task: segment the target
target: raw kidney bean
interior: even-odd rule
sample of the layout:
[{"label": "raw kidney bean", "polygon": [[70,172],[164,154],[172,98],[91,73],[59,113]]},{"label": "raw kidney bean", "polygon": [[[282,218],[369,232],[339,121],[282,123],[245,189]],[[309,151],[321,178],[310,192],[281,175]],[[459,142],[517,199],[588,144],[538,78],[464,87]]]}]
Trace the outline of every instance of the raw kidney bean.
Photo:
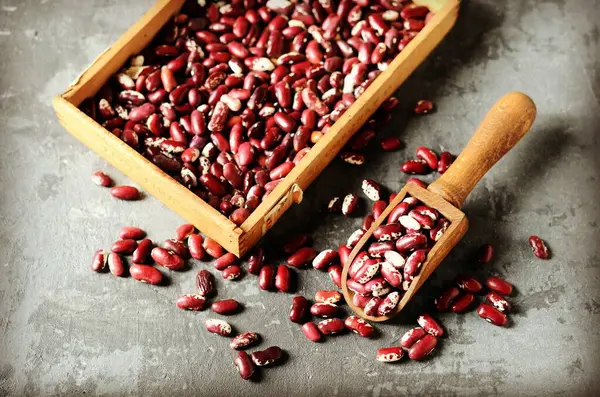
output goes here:
[{"label": "raw kidney bean", "polygon": [[133,253],[137,247],[137,243],[135,240],[131,239],[127,239],[123,240],[120,240],[115,242],[111,248],[111,252],[118,254],[129,255]]},{"label": "raw kidney bean", "polygon": [[373,233],[373,237],[379,241],[394,241],[402,236],[403,229],[401,225],[396,223],[391,223],[393,224],[388,224],[379,226]]},{"label": "raw kidney bean", "polygon": [[378,183],[370,179],[364,179],[361,186],[364,193],[369,199],[373,201],[377,201],[381,199],[380,193],[381,189]]},{"label": "raw kidney bean", "polygon": [[393,291],[388,294],[381,303],[378,308],[377,313],[380,316],[386,316],[392,312],[397,306],[400,299],[400,295],[398,291]]},{"label": "raw kidney bean", "polygon": [[187,294],[181,296],[177,298],[176,304],[178,308],[185,310],[196,311],[200,311],[204,309],[206,301],[205,298],[198,294]]},{"label": "raw kidney bean", "polygon": [[137,200],[139,197],[139,192],[137,188],[130,186],[118,186],[111,188],[110,193],[115,198],[122,200]]},{"label": "raw kidney bean", "polygon": [[337,264],[329,267],[328,272],[328,274],[332,282],[339,288],[341,288],[341,282],[342,266]]},{"label": "raw kidney bean", "polygon": [[162,273],[154,267],[146,265],[133,265],[129,267],[129,271],[132,277],[133,278],[138,281],[154,285],[160,284],[162,280]]},{"label": "raw kidney bean", "polygon": [[113,182],[111,178],[107,175],[100,171],[96,171],[92,176],[92,180],[96,185],[104,187],[108,187],[112,186]]},{"label": "raw kidney bean", "polygon": [[181,241],[173,239],[168,239],[166,240],[165,240],[163,245],[165,249],[178,255],[184,259],[186,259],[190,257],[190,253],[188,247],[185,246]]},{"label": "raw kidney bean", "polygon": [[307,322],[301,327],[304,334],[307,338],[308,339],[314,342],[318,342],[322,339],[322,335],[318,327],[312,322]]},{"label": "raw kidney bean", "polygon": [[257,275],[259,274],[260,270],[263,265],[265,260],[264,251],[261,247],[255,247],[251,253],[248,259],[248,272]]},{"label": "raw kidney bean", "polygon": [[214,265],[216,269],[221,271],[224,270],[230,266],[234,265],[238,263],[238,258],[234,255],[231,253],[226,253],[220,257],[216,260]]},{"label": "raw kidney bean", "polygon": [[337,291],[329,291],[321,290],[316,292],[315,297],[315,302],[320,303],[336,304],[340,302],[341,301],[343,297],[341,293]]},{"label": "raw kidney bean", "polygon": [[202,236],[198,234],[191,234],[188,238],[187,242],[191,257],[197,260],[202,260],[205,254],[203,244],[204,240]]},{"label": "raw kidney bean", "polygon": [[493,256],[493,247],[489,244],[485,244],[480,247],[480,249],[478,257],[478,261],[481,263],[486,264],[490,262]]},{"label": "raw kidney bean", "polygon": [[234,337],[230,343],[230,347],[235,350],[242,350],[249,346],[250,346],[258,342],[260,338],[259,334],[251,331],[248,331]]},{"label": "raw kidney bean", "polygon": [[233,265],[228,267],[222,271],[222,275],[223,279],[230,280],[235,280],[239,279],[242,275],[241,267],[237,265]]},{"label": "raw kidney bean", "polygon": [[232,299],[225,299],[227,300],[222,300],[214,302],[211,306],[212,311],[219,314],[226,315],[237,313],[241,310],[241,305],[236,300]]},{"label": "raw kidney bean", "polygon": [[436,337],[440,337],[444,335],[443,329],[435,319],[428,314],[423,314],[417,317],[417,323],[428,333]]},{"label": "raw kidney bean", "polygon": [[349,194],[344,197],[341,210],[343,214],[343,215],[348,216],[352,214],[358,207],[358,197],[353,194]]},{"label": "raw kidney bean", "polygon": [[508,323],[507,317],[505,314],[498,310],[494,307],[485,303],[479,305],[477,312],[480,317],[493,324],[499,326],[504,326]]},{"label": "raw kidney bean", "polygon": [[183,269],[185,265],[184,260],[180,256],[165,249],[160,247],[154,247],[151,252],[151,256],[156,263],[171,270],[179,270]]},{"label": "raw kidney bean", "polygon": [[97,272],[103,271],[105,269],[108,259],[109,254],[105,251],[101,249],[100,249],[95,252],[95,253],[93,257],[91,269]]},{"label": "raw kidney bean", "polygon": [[545,243],[542,239],[537,236],[533,235],[534,236],[530,236],[528,240],[533,252],[535,256],[541,259],[548,259],[550,255],[547,247]]},{"label": "raw kidney bean", "polygon": [[418,361],[423,360],[427,356],[432,353],[436,346],[438,341],[438,338],[432,335],[426,335],[417,341],[412,345],[409,350],[408,355],[410,359]]},{"label": "raw kidney bean", "polygon": [[284,292],[289,292],[291,288],[292,280],[291,281],[292,276],[292,272],[287,266],[283,265],[279,265],[276,272],[275,279],[275,286],[279,291]]},{"label": "raw kidney bean", "polygon": [[344,322],[345,327],[355,333],[359,334],[362,337],[366,337],[366,338],[370,337],[374,334],[375,330],[371,324],[362,319],[358,317],[353,315],[346,318]]},{"label": "raw kidney bean", "polygon": [[433,170],[437,169],[438,163],[438,158],[436,154],[430,149],[424,146],[419,146],[416,151],[416,156],[417,158],[426,162],[427,166]]},{"label": "raw kidney bean", "polygon": [[400,347],[395,346],[393,347],[381,348],[377,350],[376,360],[382,362],[394,362],[398,361],[402,359],[404,355],[404,350]]},{"label": "raw kidney bean", "polygon": [[388,205],[387,201],[383,200],[377,200],[373,205],[372,210],[372,214],[374,219],[378,219]]},{"label": "raw kidney bean", "polygon": [[402,164],[401,169],[403,173],[410,174],[427,174],[430,170],[426,162],[422,160],[408,160]]},{"label": "raw kidney bean", "polygon": [[[232,132],[238,125],[247,131],[260,119],[271,117],[269,124],[265,122],[248,136],[251,140],[263,139],[264,131],[275,124],[291,134],[300,120],[313,134],[312,143],[316,142],[379,74],[423,27],[432,14],[426,7],[384,3],[370,6],[364,2],[355,5],[345,1],[334,4],[316,2],[295,4],[270,1],[264,5],[251,2],[241,7],[238,3],[186,8],[186,14],[178,14],[154,40],[151,48],[145,50],[152,56],[134,56],[132,62],[116,73],[115,78],[94,97],[83,102],[81,108],[110,129],[128,127],[119,136],[134,148],[141,149],[139,140],[149,132],[161,136],[168,124],[180,127],[169,127],[171,138],[186,145],[183,149],[202,149],[197,140],[212,132],[211,161],[221,152],[236,152],[235,161],[241,168],[257,163],[262,169],[271,170],[291,157],[295,153],[304,155],[311,145],[311,140],[284,146],[266,161],[262,161],[273,148],[246,142],[233,144],[221,138],[235,136]],[[235,193],[236,187],[218,183],[211,177],[200,177],[199,184],[189,182],[190,176],[179,180],[188,188],[204,194],[207,190],[218,197],[210,199],[214,207],[220,208],[225,196]],[[174,175],[183,171],[179,152],[174,159],[149,151],[143,154],[164,170]],[[341,156],[350,164],[361,164],[365,161],[363,153],[347,152]],[[382,104],[382,111],[386,114],[397,105],[398,99],[390,98]],[[263,197],[255,197],[245,209],[251,213]],[[184,156],[181,152],[181,160],[194,162],[198,155],[188,152]],[[433,109],[429,101],[420,101],[421,112]],[[240,223],[240,214],[246,217],[246,211],[237,211],[234,218]],[[304,111],[310,111],[314,116],[303,117]],[[189,144],[186,134],[195,134]],[[223,210],[228,216],[234,211]]]},{"label": "raw kidney bean", "polygon": [[136,240],[140,240],[144,238],[146,234],[143,230],[137,227],[131,226],[126,226],[121,229],[119,234],[119,238],[123,240],[131,239]]},{"label": "raw kidney bean", "polygon": [[459,313],[463,312],[469,308],[474,301],[474,295],[471,293],[467,292],[462,294],[453,301],[451,305],[451,310],[455,313]]},{"label": "raw kidney bean", "polygon": [[189,237],[191,235],[195,232],[195,226],[192,224],[184,224],[177,227],[175,235],[177,240],[182,241]]},{"label": "raw kidney bean", "polygon": [[367,303],[370,301],[371,297],[369,296],[365,296],[358,294],[354,294],[353,298],[352,296],[352,301],[354,305],[362,309],[364,309]]},{"label": "raw kidney bean", "polygon": [[417,341],[424,337],[427,333],[423,328],[419,327],[415,327],[408,331],[401,337],[400,342],[401,346],[407,349],[411,348]]},{"label": "raw kidney bean", "polygon": [[486,284],[488,288],[502,295],[507,296],[511,294],[513,289],[512,285],[506,281],[498,277],[491,276],[486,280]]},{"label": "raw kidney bean", "polygon": [[389,262],[383,262],[381,265],[381,274],[386,281],[390,284],[390,286],[398,288],[401,284],[403,280],[402,274]]},{"label": "raw kidney bean", "polygon": [[198,293],[202,296],[206,297],[212,293],[214,289],[213,277],[211,273],[207,270],[200,270],[196,277],[196,285],[198,289]]},{"label": "raw kidney bean", "polygon": [[297,296],[292,299],[292,304],[289,315],[289,319],[293,322],[302,323],[307,314],[309,310],[309,305],[307,300],[302,296]]},{"label": "raw kidney bean", "polygon": [[445,289],[440,296],[436,299],[435,303],[437,311],[444,311],[449,309],[450,305],[460,294],[460,290],[457,287],[451,286]]},{"label": "raw kidney bean", "polygon": [[252,360],[256,366],[266,366],[271,364],[275,362],[281,358],[282,354],[282,350],[277,346],[273,346],[261,351],[253,352],[251,356]]},{"label": "raw kidney bean", "polygon": [[134,264],[145,264],[147,261],[151,251],[153,247],[153,242],[149,239],[143,239],[137,246],[137,247],[134,251],[132,256],[132,260]]},{"label": "raw kidney bean", "polygon": [[209,237],[205,237],[203,244],[203,247],[206,253],[216,259],[224,255],[224,251],[221,245],[220,245],[214,240]]},{"label": "raw kidney bean", "polygon": [[384,258],[386,262],[390,264],[395,268],[399,270],[402,269],[405,265],[405,258],[399,253],[395,251],[386,251],[384,254]]},{"label": "raw kidney bean", "polygon": [[443,174],[445,173],[452,163],[454,159],[451,153],[447,152],[441,152],[437,168],[438,173]]},{"label": "raw kidney bean", "polygon": [[402,143],[399,138],[394,137],[390,137],[381,140],[380,145],[383,151],[394,151],[400,149],[402,145]]},{"label": "raw kidney bean", "polygon": [[207,331],[223,336],[228,336],[232,333],[232,329],[230,325],[225,321],[217,319],[209,319],[205,321],[205,326]]},{"label": "raw kidney bean", "polygon": [[455,280],[459,288],[471,293],[478,293],[483,287],[479,281],[473,277],[464,275],[458,275]]},{"label": "raw kidney bean", "polygon": [[290,254],[294,253],[309,243],[309,236],[305,234],[300,234],[291,237],[288,241],[284,244],[283,249],[285,253]]},{"label": "raw kidney bean", "polygon": [[339,258],[338,252],[334,250],[330,249],[325,249],[327,250],[322,251],[313,259],[312,264],[314,268],[319,270],[323,270],[329,267],[333,262]]},{"label": "raw kidney bean", "polygon": [[249,355],[245,351],[240,351],[236,357],[234,363],[238,370],[242,379],[247,379],[251,378],[254,372],[254,365]]},{"label": "raw kidney bean", "polygon": [[419,100],[415,106],[414,111],[415,114],[422,115],[432,112],[434,107],[432,102],[429,100]]},{"label": "raw kidney bean", "polygon": [[263,290],[272,290],[274,286],[274,282],[275,270],[272,265],[265,265],[260,269],[259,278],[259,287]]},{"label": "raw kidney bean", "polygon": [[409,178],[408,178],[406,182],[407,184],[410,183],[416,184],[421,187],[425,189],[426,189],[428,185],[424,182],[417,178],[413,177]]},{"label": "raw kidney bean", "polygon": [[327,318],[336,316],[338,312],[338,306],[332,303],[316,303],[311,306],[310,311],[313,316]]},{"label": "raw kidney bean", "polygon": [[380,306],[383,301],[384,300],[378,297],[372,297],[366,304],[363,310],[365,314],[369,316],[373,316],[377,315],[379,306]]},{"label": "raw kidney bean", "polygon": [[496,309],[502,312],[507,312],[511,310],[511,306],[509,302],[503,297],[497,293],[492,291],[486,295],[486,300],[492,304]]},{"label": "raw kidney bean", "polygon": [[317,326],[320,332],[325,335],[329,335],[341,333],[345,330],[345,326],[342,320],[338,318],[332,318],[323,320],[318,323]]},{"label": "raw kidney bean", "polygon": [[125,276],[126,270],[125,265],[123,259],[117,254],[113,253],[108,256],[108,266],[110,271],[114,276],[121,277]]},{"label": "raw kidney bean", "polygon": [[313,248],[309,247],[299,248],[295,253],[288,257],[287,262],[289,265],[298,268],[302,267],[306,265],[312,261],[316,256],[316,252]]}]

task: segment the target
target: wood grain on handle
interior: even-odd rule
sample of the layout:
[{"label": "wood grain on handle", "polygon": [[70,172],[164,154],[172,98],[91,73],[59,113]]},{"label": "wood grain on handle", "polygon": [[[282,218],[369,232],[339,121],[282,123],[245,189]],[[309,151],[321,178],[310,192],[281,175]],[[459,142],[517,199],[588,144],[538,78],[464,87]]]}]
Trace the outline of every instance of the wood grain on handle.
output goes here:
[{"label": "wood grain on handle", "polygon": [[491,109],[487,114],[466,147],[446,172],[436,181],[429,186],[428,190],[441,196],[456,207],[461,208],[464,201],[483,176],[528,132],[536,117],[536,108],[534,102],[525,94],[518,92],[512,92],[502,97]]}]

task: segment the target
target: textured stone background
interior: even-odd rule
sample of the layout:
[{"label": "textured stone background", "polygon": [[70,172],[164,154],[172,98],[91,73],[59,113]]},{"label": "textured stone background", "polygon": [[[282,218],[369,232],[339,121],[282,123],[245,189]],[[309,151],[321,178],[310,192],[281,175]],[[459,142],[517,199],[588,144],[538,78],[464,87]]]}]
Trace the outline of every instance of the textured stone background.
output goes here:
[{"label": "textured stone background", "polygon": [[[383,135],[399,135],[407,144],[406,150],[385,154],[373,151],[369,164],[359,169],[335,161],[306,193],[304,203],[288,213],[270,237],[295,230],[314,230],[318,249],[335,246],[361,222],[359,218],[328,217],[324,223],[318,209],[330,196],[359,190],[362,177],[376,178],[391,189],[401,188],[406,178],[397,168],[421,144],[458,153],[492,103],[507,91],[519,89],[531,95],[538,105],[538,118],[529,136],[482,181],[465,205],[472,228],[404,316],[394,324],[386,324],[379,339],[366,340],[350,335],[331,338],[324,344],[311,344],[287,318],[290,295],[259,292],[254,275],[235,283],[220,283],[219,297],[236,297],[245,302],[247,310],[230,320],[238,329],[259,331],[265,338],[264,347],[275,343],[290,352],[286,364],[266,371],[260,383],[242,382],[232,364],[228,340],[206,333],[201,325],[208,312],[195,314],[178,311],[173,304],[175,296],[193,289],[193,271],[174,274],[169,288],[154,287],[91,272],[88,265],[94,249],[110,246],[121,225],[140,225],[157,241],[171,236],[181,219],[150,196],[139,203],[116,202],[89,181],[91,172],[102,168],[122,184],[128,180],[60,128],[49,103],[52,96],[61,92],[93,59],[124,32],[152,4],[151,0],[130,1],[4,0],[0,2],[0,286],[0,396],[64,395],[222,396],[233,395],[337,396],[458,395],[548,396],[599,395],[600,364],[600,278],[598,234],[600,188],[596,177],[600,168],[599,120],[599,2],[590,0],[556,1],[464,1],[458,23],[447,39],[399,91],[401,104]],[[425,362],[384,365],[373,360],[376,347],[393,344],[414,323],[414,314],[426,307],[433,289],[460,271],[476,272],[480,277],[494,272],[514,282],[517,288],[512,328],[500,329],[486,323],[473,314],[439,316],[450,334],[433,357]],[[555,256],[550,261],[535,260],[525,241],[531,233],[545,237]],[[316,271],[302,271],[299,292],[309,295],[330,284],[326,275]],[[493,242],[497,254],[492,264],[481,267],[472,260],[473,249],[483,242]],[[431,98],[439,108],[436,114],[425,117],[405,117],[413,103],[419,98]]]}]

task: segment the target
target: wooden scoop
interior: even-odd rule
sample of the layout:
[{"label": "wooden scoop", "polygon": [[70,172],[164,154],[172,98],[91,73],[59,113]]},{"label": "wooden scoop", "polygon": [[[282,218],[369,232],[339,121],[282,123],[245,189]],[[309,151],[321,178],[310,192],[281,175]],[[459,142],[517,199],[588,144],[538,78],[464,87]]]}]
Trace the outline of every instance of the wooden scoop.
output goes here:
[{"label": "wooden scoop", "polygon": [[[463,151],[443,175],[425,189],[413,183],[409,183],[402,189],[359,241],[350,254],[343,268],[342,277],[342,289],[347,303],[356,314],[368,320],[378,322],[386,321],[399,313],[468,230],[468,221],[466,216],[460,209],[464,201],[479,181],[497,161],[498,161],[527,133],[535,119],[536,107],[532,100],[525,94],[518,92],[512,92],[501,98],[490,110]],[[387,218],[390,212],[408,195],[416,198],[428,206],[435,209],[451,222],[450,226],[429,252],[419,274],[415,277],[394,311],[386,316],[374,317],[365,315],[362,309],[353,304],[354,292],[348,289],[346,282],[350,265],[374,232]]]}]

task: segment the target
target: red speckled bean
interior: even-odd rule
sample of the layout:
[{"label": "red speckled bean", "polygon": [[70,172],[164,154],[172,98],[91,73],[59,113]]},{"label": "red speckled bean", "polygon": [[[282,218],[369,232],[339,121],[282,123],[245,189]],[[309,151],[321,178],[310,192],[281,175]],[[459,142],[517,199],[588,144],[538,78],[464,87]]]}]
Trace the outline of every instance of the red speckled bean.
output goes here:
[{"label": "red speckled bean", "polygon": [[376,356],[376,360],[382,362],[396,362],[400,360],[404,357],[404,351],[401,347],[395,346],[393,347],[381,348],[377,350]]},{"label": "red speckled bean", "polygon": [[477,312],[480,317],[493,324],[499,326],[504,326],[507,324],[508,320],[506,315],[487,303],[482,303],[478,308]]},{"label": "red speckled bean", "polygon": [[327,319],[322,321],[317,324],[317,326],[320,332],[325,335],[331,335],[340,333],[344,331],[345,327],[344,323],[341,319],[337,318]]},{"label": "red speckled bean", "polygon": [[531,247],[534,254],[537,258],[544,259],[548,259],[550,256],[549,251],[545,243],[542,239],[534,235],[529,237],[528,242]]},{"label": "red speckled bean", "polygon": [[260,269],[259,278],[259,287],[263,290],[269,290],[273,289],[274,285],[275,268],[271,265],[265,265]]},{"label": "red speckled bean", "polygon": [[427,333],[423,328],[419,327],[415,327],[405,333],[400,339],[400,343],[403,347],[408,349],[412,347],[414,343],[424,337]]},{"label": "red speckled bean", "polygon": [[493,291],[486,295],[486,300],[492,304],[496,309],[502,312],[506,312],[511,310],[511,306],[509,302],[503,297],[497,293]]},{"label": "red speckled bean", "polygon": [[92,180],[96,185],[104,187],[108,187],[112,186],[113,182],[111,178],[107,175],[100,171],[96,171],[92,176]]},{"label": "red speckled bean", "polygon": [[423,314],[417,317],[417,323],[428,333],[436,337],[440,337],[444,335],[443,329],[435,319],[428,314]]}]

